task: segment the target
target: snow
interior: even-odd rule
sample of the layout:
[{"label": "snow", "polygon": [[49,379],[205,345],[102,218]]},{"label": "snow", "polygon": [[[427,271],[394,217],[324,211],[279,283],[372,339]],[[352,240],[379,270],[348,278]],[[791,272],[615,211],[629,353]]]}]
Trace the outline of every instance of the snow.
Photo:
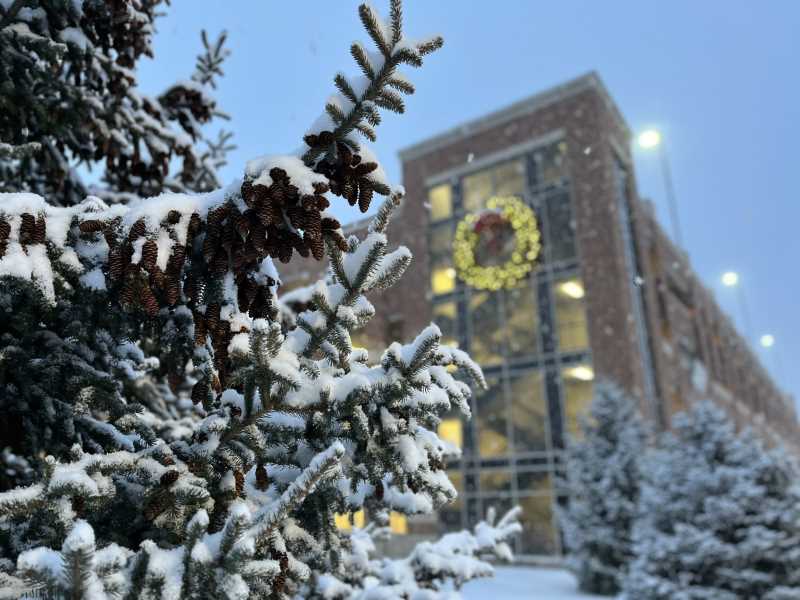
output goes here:
[{"label": "snow", "polygon": [[607,597],[584,594],[577,590],[577,585],[573,576],[566,571],[558,569],[515,566],[513,567],[496,567],[494,577],[490,579],[480,579],[466,584],[461,592],[464,600],[484,600],[488,598],[492,600],[506,600],[527,598],[545,600],[583,600],[600,599],[611,600]]},{"label": "snow", "polygon": [[303,163],[300,157],[284,155],[268,155],[247,161],[245,172],[247,176],[254,178],[253,185],[262,185],[269,187],[273,182],[268,172],[273,168],[283,169],[291,180],[291,184],[298,188],[300,194],[307,195],[314,194],[313,184],[317,183],[328,184],[327,178],[313,171]]}]

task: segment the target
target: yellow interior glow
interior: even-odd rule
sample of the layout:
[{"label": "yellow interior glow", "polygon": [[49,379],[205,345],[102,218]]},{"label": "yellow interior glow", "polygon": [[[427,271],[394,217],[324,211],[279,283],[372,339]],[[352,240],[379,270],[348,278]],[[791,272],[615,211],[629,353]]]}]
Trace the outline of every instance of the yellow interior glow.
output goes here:
[{"label": "yellow interior glow", "polygon": [[565,295],[574,299],[582,299],[585,295],[585,291],[583,285],[577,280],[569,280],[559,284],[559,290]]},{"label": "yellow interior glow", "polygon": [[572,367],[565,369],[564,373],[568,377],[582,381],[592,381],[594,378],[594,372],[592,368],[583,364],[578,366]]},{"label": "yellow interior glow", "polygon": [[438,434],[441,439],[451,443],[461,448],[463,443],[463,430],[461,420],[457,418],[448,418],[442,420],[438,427]]}]

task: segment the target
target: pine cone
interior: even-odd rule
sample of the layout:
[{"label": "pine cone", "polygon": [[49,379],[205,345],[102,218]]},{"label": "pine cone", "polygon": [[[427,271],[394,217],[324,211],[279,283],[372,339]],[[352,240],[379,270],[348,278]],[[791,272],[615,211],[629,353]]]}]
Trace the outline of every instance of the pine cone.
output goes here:
[{"label": "pine cone", "polygon": [[152,271],[155,266],[158,255],[158,248],[157,243],[153,240],[147,240],[142,247],[142,254],[141,263],[144,268],[149,271]]},{"label": "pine cone", "polygon": [[266,468],[263,464],[259,464],[256,468],[255,476],[256,480],[256,488],[262,491],[266,491],[269,486],[269,479]]},{"label": "pine cone", "polygon": [[40,215],[36,220],[32,237],[32,244],[44,244],[46,240],[46,224],[45,219],[43,215]]},{"label": "pine cone", "polygon": [[193,387],[191,394],[191,399],[194,404],[200,404],[207,398],[208,394],[208,385],[205,380],[201,380],[196,383]]},{"label": "pine cone", "polygon": [[169,470],[164,473],[160,478],[160,484],[165,487],[172,485],[179,477],[179,472],[175,470]]},{"label": "pine cone", "polygon": [[138,219],[131,228],[129,235],[129,240],[132,241],[141,237],[145,235],[146,231],[146,225],[144,219]]},{"label": "pine cone", "polygon": [[237,496],[242,497],[244,491],[245,477],[243,471],[236,469],[238,470],[234,470],[235,487]]},{"label": "pine cone", "polygon": [[378,482],[375,486],[374,496],[379,502],[384,500],[384,488],[382,480],[381,482]]},{"label": "pine cone", "polygon": [[36,219],[32,214],[26,213],[21,214],[21,223],[19,229],[19,243],[23,245],[30,243],[34,233]]}]

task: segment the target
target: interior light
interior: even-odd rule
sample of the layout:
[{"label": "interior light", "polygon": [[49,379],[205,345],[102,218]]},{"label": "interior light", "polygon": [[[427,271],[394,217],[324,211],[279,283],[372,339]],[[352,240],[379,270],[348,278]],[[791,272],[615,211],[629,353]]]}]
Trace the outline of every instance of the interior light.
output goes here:
[{"label": "interior light", "polygon": [[575,280],[564,281],[559,287],[560,291],[569,297],[575,299],[582,299],[585,295],[585,291],[583,285],[579,281]]},{"label": "interior light", "polygon": [[568,377],[582,381],[592,381],[594,378],[594,372],[592,368],[588,366],[584,365],[573,367],[566,369],[565,373]]}]

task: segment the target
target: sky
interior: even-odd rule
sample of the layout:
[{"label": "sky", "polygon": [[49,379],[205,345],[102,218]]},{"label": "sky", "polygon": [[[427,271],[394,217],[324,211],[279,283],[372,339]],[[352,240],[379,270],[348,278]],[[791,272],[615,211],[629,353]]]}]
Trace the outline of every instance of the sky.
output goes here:
[{"label": "sky", "polygon": [[[793,357],[800,354],[798,259],[800,255],[800,153],[797,146],[800,141],[800,2],[775,0],[756,2],[740,0],[673,0],[669,2],[566,0],[494,0],[405,0],[405,31],[413,38],[437,32],[445,37],[445,48],[427,58],[424,67],[407,73],[418,88],[404,115],[386,114],[374,147],[392,181],[401,183],[397,151],[432,135],[591,70],[598,71],[634,133],[655,125],[661,130],[671,166],[685,246],[696,271],[736,322],[743,326],[745,319],[736,290],[721,286],[720,277],[726,270],[737,270],[750,324],[749,336],[757,353],[783,389],[800,399],[800,372]],[[239,176],[246,160],[260,155],[290,152],[300,145],[303,133],[322,110],[336,71],[358,72],[348,52],[352,40],[368,41],[359,24],[356,0],[227,0],[173,0],[154,40],[156,61],[141,61],[140,86],[145,93],[158,93],[176,79],[191,75],[203,28],[213,34],[227,29],[231,54],[217,92],[221,107],[233,117],[225,126],[234,132],[237,148],[223,174],[227,181]],[[653,199],[662,224],[671,228],[659,163],[654,152],[634,149],[640,195]],[[765,351],[757,342],[766,332],[775,336],[775,346]],[[340,209],[344,222],[358,217],[358,213]],[[388,1],[375,0],[376,7],[386,12]]]}]

